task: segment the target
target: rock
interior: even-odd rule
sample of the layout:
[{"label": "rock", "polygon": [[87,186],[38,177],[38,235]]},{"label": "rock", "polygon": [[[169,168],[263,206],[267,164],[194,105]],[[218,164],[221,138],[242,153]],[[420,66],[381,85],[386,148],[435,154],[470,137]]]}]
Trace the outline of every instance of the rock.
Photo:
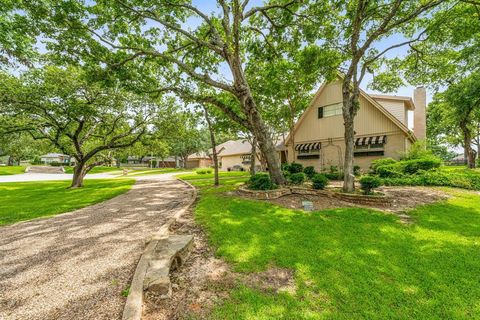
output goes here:
[{"label": "rock", "polygon": [[193,245],[193,235],[172,235],[166,238],[158,240],[153,254],[146,272],[143,284],[143,289],[162,298],[167,298],[171,296],[172,290],[170,279],[170,271],[174,270],[182,264],[188,255]]}]

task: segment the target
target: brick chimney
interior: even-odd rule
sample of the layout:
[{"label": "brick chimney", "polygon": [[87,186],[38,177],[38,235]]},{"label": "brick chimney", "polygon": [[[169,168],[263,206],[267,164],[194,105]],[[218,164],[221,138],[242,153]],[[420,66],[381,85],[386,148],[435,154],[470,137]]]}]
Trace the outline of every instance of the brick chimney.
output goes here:
[{"label": "brick chimney", "polygon": [[417,87],[414,91],[414,95],[413,99],[415,104],[414,117],[414,125],[413,129],[414,133],[418,140],[426,140],[426,91],[425,87],[421,86],[422,87]]}]

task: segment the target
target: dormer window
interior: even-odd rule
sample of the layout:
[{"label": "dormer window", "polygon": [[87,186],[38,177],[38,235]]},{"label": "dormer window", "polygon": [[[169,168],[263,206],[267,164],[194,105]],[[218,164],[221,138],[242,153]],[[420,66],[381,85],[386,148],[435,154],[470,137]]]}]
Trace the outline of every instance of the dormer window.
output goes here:
[{"label": "dormer window", "polygon": [[344,103],[341,102],[337,103],[324,106],[318,108],[318,119],[334,116],[343,114],[342,113],[342,108],[343,104]]}]

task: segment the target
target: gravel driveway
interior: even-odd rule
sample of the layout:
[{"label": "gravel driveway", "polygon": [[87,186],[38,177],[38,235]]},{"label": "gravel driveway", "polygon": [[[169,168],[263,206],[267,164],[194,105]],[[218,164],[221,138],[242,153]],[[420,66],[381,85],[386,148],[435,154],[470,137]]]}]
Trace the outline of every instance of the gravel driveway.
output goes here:
[{"label": "gravel driveway", "polygon": [[145,179],[140,178],[130,191],[111,200],[72,212],[45,219],[34,220],[0,228],[0,319],[120,319],[126,298],[121,294],[128,286],[145,244],[145,240],[163,224],[170,216],[187,203],[192,191],[183,183],[166,175]]}]

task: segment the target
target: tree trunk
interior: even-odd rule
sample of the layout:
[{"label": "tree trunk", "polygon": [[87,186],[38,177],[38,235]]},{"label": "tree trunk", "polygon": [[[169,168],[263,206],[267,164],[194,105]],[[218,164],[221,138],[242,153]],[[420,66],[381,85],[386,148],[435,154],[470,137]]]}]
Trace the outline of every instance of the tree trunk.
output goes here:
[{"label": "tree trunk", "polygon": [[76,188],[83,187],[83,181],[86,174],[86,164],[85,162],[77,161],[77,163],[74,168],[74,170],[72,182],[70,188]]},{"label": "tree trunk", "polygon": [[7,165],[9,166],[13,166],[13,162],[14,160],[12,156],[10,155],[8,158]]},{"label": "tree trunk", "polygon": [[256,157],[257,151],[256,147],[257,143],[255,138],[254,136],[252,142],[251,155],[250,172],[251,175],[255,175]]},{"label": "tree trunk", "polygon": [[475,152],[472,147],[472,142],[471,131],[465,123],[461,123],[460,126],[461,129],[463,134],[464,144],[464,149],[467,162],[467,167],[470,168],[475,168],[476,165],[475,160]]},{"label": "tree trunk", "polygon": [[241,100],[248,116],[249,123],[251,127],[252,133],[258,142],[259,148],[268,166],[268,171],[272,181],[273,182],[279,185],[285,185],[286,182],[281,170],[280,161],[276,148],[270,136],[269,136],[267,128],[251,96],[248,96]]},{"label": "tree trunk", "polygon": [[344,128],[345,152],[343,169],[344,175],[343,191],[350,193],[355,191],[355,177],[353,173],[354,149],[354,137],[355,133],[354,128],[354,118],[358,109],[359,103],[359,91],[358,84],[352,88],[350,77],[345,77],[342,90],[343,92],[343,110]]},{"label": "tree trunk", "polygon": [[204,108],[205,117],[208,127],[210,133],[210,137],[212,150],[212,154],[214,165],[214,186],[219,186],[219,177],[218,158],[216,148],[216,142],[214,129],[212,125],[211,120],[209,116],[207,108],[204,105],[203,109]]}]

